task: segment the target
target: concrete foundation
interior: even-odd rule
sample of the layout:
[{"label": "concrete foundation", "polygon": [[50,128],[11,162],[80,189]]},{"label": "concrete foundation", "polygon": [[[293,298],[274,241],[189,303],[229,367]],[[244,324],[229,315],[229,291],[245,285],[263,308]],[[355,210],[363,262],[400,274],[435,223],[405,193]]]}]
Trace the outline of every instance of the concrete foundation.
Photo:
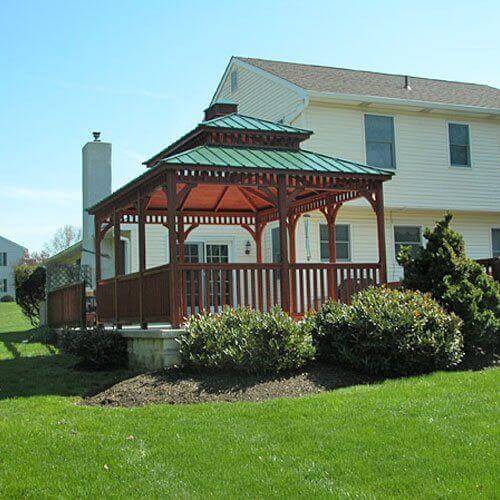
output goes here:
[{"label": "concrete foundation", "polygon": [[176,329],[166,328],[164,329],[128,329],[121,332],[123,336],[127,339],[128,347],[128,358],[129,368],[133,370],[148,371],[158,370],[181,364],[178,339],[184,331],[183,329]]}]

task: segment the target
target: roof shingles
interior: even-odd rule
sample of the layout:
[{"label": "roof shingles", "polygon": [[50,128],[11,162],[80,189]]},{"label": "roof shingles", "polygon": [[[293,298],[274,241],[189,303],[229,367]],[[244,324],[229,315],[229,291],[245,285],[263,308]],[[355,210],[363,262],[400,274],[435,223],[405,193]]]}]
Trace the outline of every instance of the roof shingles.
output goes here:
[{"label": "roof shingles", "polygon": [[405,75],[399,75],[349,69],[249,58],[237,57],[235,58],[284,79],[306,90],[312,91],[402,99],[432,103],[449,104],[500,109],[500,90],[491,86],[469,83],[431,79],[409,76],[409,83],[411,90],[405,88]]}]

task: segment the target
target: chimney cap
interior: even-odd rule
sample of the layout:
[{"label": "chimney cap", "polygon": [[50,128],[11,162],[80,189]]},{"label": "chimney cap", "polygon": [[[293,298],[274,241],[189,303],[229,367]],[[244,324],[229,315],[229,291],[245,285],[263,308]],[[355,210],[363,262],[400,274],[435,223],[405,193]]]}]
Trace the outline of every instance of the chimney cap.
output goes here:
[{"label": "chimney cap", "polygon": [[238,108],[238,104],[232,101],[224,99],[215,102],[206,109],[205,110],[205,121],[207,121],[218,117],[227,115],[237,113]]},{"label": "chimney cap", "polygon": [[96,131],[92,132],[92,133],[95,142],[99,142],[100,140],[100,138],[101,132],[97,131]]}]

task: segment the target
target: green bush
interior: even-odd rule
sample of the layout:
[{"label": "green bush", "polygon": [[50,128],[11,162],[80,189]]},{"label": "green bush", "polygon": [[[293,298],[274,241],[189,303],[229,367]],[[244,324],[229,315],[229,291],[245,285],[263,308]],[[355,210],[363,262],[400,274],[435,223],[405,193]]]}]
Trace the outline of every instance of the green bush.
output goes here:
[{"label": "green bush", "polygon": [[62,351],[73,355],[80,359],[84,367],[99,370],[104,370],[126,366],[127,360],[127,341],[120,333],[114,330],[106,330],[103,328],[92,328],[83,330],[68,329],[61,332],[58,337],[58,344]]},{"label": "green bush", "polygon": [[215,369],[227,369],[248,372],[280,372],[301,367],[315,356],[311,336],[306,323],[298,323],[277,307],[268,313],[264,313],[246,308],[232,309],[226,308],[219,314],[205,314],[192,317],[188,322],[186,334],[180,339],[180,351],[184,364],[191,367]]},{"label": "green bush", "polygon": [[34,342],[49,345],[57,345],[58,338],[55,330],[47,326],[42,326],[44,327],[39,327],[33,331],[30,337],[30,342]]},{"label": "green bush", "polygon": [[0,301],[1,303],[5,303],[14,302],[15,298],[8,294],[7,294],[0,297]]},{"label": "green bush", "polygon": [[15,277],[16,301],[25,315],[30,321],[33,326],[38,326],[39,322],[39,312],[40,304],[45,298],[46,271],[43,267],[30,265],[20,265],[15,268]]},{"label": "green bush", "polygon": [[463,237],[449,226],[453,216],[448,212],[443,219],[437,222],[436,226],[431,230],[427,228],[424,233],[427,243],[426,247],[416,256],[412,256],[408,248],[404,248],[398,255],[398,261],[404,268],[404,276],[403,285],[407,288],[431,294],[446,310],[454,313],[462,319],[465,349],[469,352],[477,347],[487,347],[497,344],[500,331],[500,284],[489,277],[482,266],[467,257]]},{"label": "green bush", "polygon": [[350,306],[330,302],[308,318],[313,335],[315,345],[320,358],[374,374],[401,375],[421,373],[450,367],[459,363],[463,356],[462,336],[460,332],[461,321],[456,315],[447,313],[428,295],[413,291],[392,289],[381,287],[371,287],[355,295]]}]

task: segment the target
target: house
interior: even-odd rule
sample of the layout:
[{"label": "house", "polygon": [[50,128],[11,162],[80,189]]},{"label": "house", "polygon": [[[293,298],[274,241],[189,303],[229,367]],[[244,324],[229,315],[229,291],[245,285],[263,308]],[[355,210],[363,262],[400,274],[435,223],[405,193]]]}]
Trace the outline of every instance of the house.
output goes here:
[{"label": "house", "polygon": [[[252,269],[258,274],[266,269],[276,271],[277,294],[282,293],[284,271],[275,266],[283,262],[282,242],[290,241],[291,300],[299,303],[298,288],[330,287],[333,270],[335,283],[327,293],[338,294],[348,289],[346,297],[361,283],[395,281],[403,272],[396,263],[397,250],[402,244],[417,248],[423,244],[422,227],[431,225],[448,209],[455,214],[454,227],[465,236],[467,251],[472,258],[497,257],[500,251],[500,90],[482,85],[233,57],[214,95],[204,121],[194,129],[144,162],[148,168],[143,175],[111,194],[111,144],[100,141],[98,132],[83,150],[83,241],[71,251],[71,260],[89,266],[102,284],[101,304],[107,303],[107,317],[118,319],[118,294],[141,295],[140,304],[134,302],[134,319],[138,319],[138,306],[143,302],[144,276],[172,276],[166,266],[173,247],[170,240],[166,180],[161,178],[168,165],[212,168],[210,171],[240,174],[239,168],[307,168],[294,157],[277,167],[262,155],[257,161],[251,149],[301,151],[315,155],[316,173],[320,178],[319,155],[336,165],[328,174],[337,184],[326,188],[310,184],[295,202],[305,209],[291,218],[293,228],[286,239],[272,197],[277,197],[278,184],[260,190],[208,187],[209,173],[201,181],[179,183],[186,197],[178,211],[185,217],[175,226],[174,240],[182,242],[184,310],[200,298],[198,288],[209,291],[205,302],[235,299],[227,292],[227,298],[220,288],[236,285],[230,281]],[[348,185],[338,180],[347,174],[341,169],[359,168],[357,179],[369,179],[361,174],[384,176],[384,196],[375,194],[375,185],[366,185],[363,190],[352,175]],[[230,163],[222,160],[227,148],[208,159],[202,154],[195,161],[188,151],[200,147],[236,147]],[[145,217],[143,241],[141,242],[139,203],[132,196],[142,197],[146,180],[152,195],[142,216]],[[307,205],[314,194],[322,200],[329,188],[337,196],[333,216],[324,205]],[[178,289],[165,289],[155,282],[156,293],[149,293],[148,301]],[[241,288],[251,292],[259,284],[255,275]],[[234,216],[246,214],[251,223],[227,223]],[[122,292],[122,276],[132,275]],[[96,227],[99,230],[98,244],[93,241]],[[317,290],[309,298],[313,305],[317,298]],[[57,255],[53,260],[66,259],[68,255]],[[98,222],[95,226],[93,215],[98,214]],[[186,287],[193,287],[188,298]],[[259,222],[268,217],[259,230]],[[222,271],[229,270],[225,280]]]},{"label": "house", "polygon": [[6,295],[15,296],[14,269],[19,263],[27,250],[20,245],[4,237],[0,236],[0,298]]},{"label": "house", "polygon": [[[397,248],[403,244],[417,247],[423,244],[422,229],[431,225],[448,209],[454,213],[454,227],[465,237],[468,255],[474,259],[500,256],[500,90],[489,86],[406,76],[238,57],[232,57],[212,100],[229,99],[238,103],[239,113],[290,124],[315,131],[302,147],[326,154],[392,170],[396,174],[384,190],[386,226],[388,281],[396,281],[403,275],[396,261]],[[375,225],[367,202],[360,201],[344,206],[338,214],[338,260],[357,262],[373,260],[375,247],[369,243],[375,238]],[[311,219],[299,222],[298,234],[309,235],[309,245],[298,245],[300,260],[327,261],[326,231],[322,214],[312,212]],[[272,239],[268,239],[266,247],[269,257],[273,251]]]}]

